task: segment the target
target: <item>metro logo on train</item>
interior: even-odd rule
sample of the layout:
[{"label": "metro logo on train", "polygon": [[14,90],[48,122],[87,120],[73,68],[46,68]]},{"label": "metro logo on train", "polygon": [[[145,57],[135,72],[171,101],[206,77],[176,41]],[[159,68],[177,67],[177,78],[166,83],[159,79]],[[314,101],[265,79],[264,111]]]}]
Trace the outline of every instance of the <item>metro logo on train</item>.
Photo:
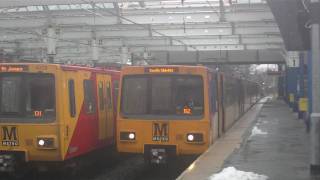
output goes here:
[{"label": "metro logo on train", "polygon": [[169,125],[166,123],[153,123],[153,135],[152,140],[154,141],[158,141],[165,142],[169,141]]},{"label": "metro logo on train", "polygon": [[17,129],[16,127],[4,126],[2,128],[2,145],[5,146],[19,146],[18,136]]}]

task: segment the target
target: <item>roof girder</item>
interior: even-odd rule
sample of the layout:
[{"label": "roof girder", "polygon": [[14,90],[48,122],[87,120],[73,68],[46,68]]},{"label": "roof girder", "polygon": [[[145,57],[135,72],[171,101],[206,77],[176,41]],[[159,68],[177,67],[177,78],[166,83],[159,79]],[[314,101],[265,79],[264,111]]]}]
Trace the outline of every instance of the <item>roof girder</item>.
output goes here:
[{"label": "roof girder", "polygon": [[[156,2],[165,1],[163,0],[67,0],[69,1],[63,0],[28,0],[24,1],[18,0],[1,0],[0,3],[0,8],[10,8],[15,7],[32,6],[51,5],[61,5],[72,4],[91,3],[106,3],[121,2],[119,3],[126,2],[124,3],[131,2]],[[178,0],[164,0],[168,2],[170,1],[175,2]],[[188,3],[187,1],[183,4],[187,4]],[[248,3],[250,2],[249,0]]]}]

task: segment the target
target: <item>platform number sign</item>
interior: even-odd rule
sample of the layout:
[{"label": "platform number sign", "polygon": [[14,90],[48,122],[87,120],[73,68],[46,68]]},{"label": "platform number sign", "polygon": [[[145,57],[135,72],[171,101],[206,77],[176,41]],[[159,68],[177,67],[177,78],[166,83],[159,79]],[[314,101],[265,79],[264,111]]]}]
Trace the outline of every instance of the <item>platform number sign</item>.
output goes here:
[{"label": "platform number sign", "polygon": [[153,123],[153,133],[152,140],[155,141],[165,142],[169,141],[169,127],[168,123],[164,123],[156,122],[158,123]]},{"label": "platform number sign", "polygon": [[2,129],[2,134],[1,132],[2,137],[1,137],[2,142],[2,146],[19,146],[18,135],[17,127],[13,126],[2,126],[1,131]]}]

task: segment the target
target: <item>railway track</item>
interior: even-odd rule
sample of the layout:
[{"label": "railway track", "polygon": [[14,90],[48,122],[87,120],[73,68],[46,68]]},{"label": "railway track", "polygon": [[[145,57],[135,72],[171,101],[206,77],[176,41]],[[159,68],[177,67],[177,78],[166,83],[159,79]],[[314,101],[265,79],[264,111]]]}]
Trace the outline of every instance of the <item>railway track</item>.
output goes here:
[{"label": "railway track", "polygon": [[100,161],[89,167],[84,168],[80,169],[76,174],[51,172],[39,173],[31,172],[22,177],[14,177],[4,176],[0,177],[1,180],[147,180],[151,179],[158,180],[169,180],[174,179],[179,176],[179,174],[183,172],[195,158],[195,157],[177,161],[169,165],[151,165],[145,164],[142,156],[119,155],[106,159]]}]

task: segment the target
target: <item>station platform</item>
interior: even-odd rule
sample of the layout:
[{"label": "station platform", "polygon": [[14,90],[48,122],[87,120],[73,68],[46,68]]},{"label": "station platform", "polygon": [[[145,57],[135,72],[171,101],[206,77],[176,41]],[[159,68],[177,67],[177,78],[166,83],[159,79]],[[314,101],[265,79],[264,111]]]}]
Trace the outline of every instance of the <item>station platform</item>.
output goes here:
[{"label": "station platform", "polygon": [[306,126],[302,120],[297,119],[297,114],[296,116],[284,101],[271,98],[263,98],[259,103],[254,106],[221,138],[185,170],[177,179],[182,180],[196,179],[197,180],[207,179],[212,180],[218,180],[222,179],[229,180],[237,179],[260,180],[305,180],[316,179],[315,177],[311,177],[309,171],[309,136],[306,130]]}]

